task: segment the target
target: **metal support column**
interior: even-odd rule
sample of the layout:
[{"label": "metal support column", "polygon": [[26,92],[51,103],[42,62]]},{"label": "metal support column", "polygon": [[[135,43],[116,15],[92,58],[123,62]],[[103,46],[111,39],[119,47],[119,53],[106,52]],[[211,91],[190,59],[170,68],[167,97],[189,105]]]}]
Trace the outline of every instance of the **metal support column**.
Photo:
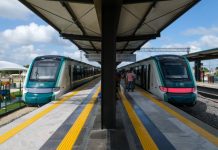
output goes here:
[{"label": "metal support column", "polygon": [[196,81],[200,81],[201,79],[201,69],[200,71],[201,67],[201,62],[202,61],[198,60],[196,61],[195,62],[195,75]]},{"label": "metal support column", "polygon": [[111,129],[115,128],[116,122],[116,113],[115,86],[115,82],[116,60],[116,37],[119,20],[120,13],[121,9],[122,1],[118,0],[102,0],[101,3],[101,18],[102,40],[102,53],[101,57],[102,65],[102,83],[101,87],[102,95],[102,115],[101,113],[102,119],[102,128]]}]

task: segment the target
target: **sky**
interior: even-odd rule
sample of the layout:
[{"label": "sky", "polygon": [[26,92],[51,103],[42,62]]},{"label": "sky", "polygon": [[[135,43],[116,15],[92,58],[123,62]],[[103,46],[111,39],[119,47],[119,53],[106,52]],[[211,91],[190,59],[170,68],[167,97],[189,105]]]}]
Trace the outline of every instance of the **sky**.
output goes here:
[{"label": "sky", "polygon": [[[45,55],[61,55],[68,56],[74,59],[80,60],[80,52],[76,46],[67,40],[62,39],[54,29],[24,6],[17,0],[5,0],[0,2],[0,60],[8,61],[24,65],[29,64],[36,56]],[[161,33],[161,37],[150,41],[142,47],[190,47],[192,52],[200,51],[218,47],[218,0],[201,0],[200,2],[164,30]],[[138,52],[136,55],[138,60],[157,54],[158,53],[147,53]],[[218,66],[218,60],[202,62],[209,68],[214,68]],[[97,63],[89,62],[83,55],[82,60],[92,64],[97,65]],[[122,63],[121,65],[128,64],[126,63]]]}]

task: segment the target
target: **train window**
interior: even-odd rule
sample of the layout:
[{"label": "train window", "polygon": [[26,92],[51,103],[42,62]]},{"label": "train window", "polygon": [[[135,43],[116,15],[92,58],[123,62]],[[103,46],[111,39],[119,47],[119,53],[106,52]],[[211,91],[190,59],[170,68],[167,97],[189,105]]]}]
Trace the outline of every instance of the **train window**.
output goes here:
[{"label": "train window", "polygon": [[181,61],[182,62],[177,61],[177,62],[172,61],[168,61],[166,62],[161,62],[161,67],[165,78],[168,79],[189,79],[187,68],[187,64],[185,64],[185,63]]},{"label": "train window", "polygon": [[58,68],[60,63],[60,60],[48,59],[44,59],[46,60],[36,60],[33,65],[33,67],[31,71],[30,80],[35,80],[52,81],[56,79],[57,73]]},{"label": "train window", "polygon": [[78,67],[74,66],[73,71],[73,81],[77,80],[77,68]]},{"label": "train window", "polygon": [[151,65],[149,63],[148,67],[147,71],[148,71],[147,75],[148,75],[147,85],[147,89],[150,90],[150,81],[151,69]]}]

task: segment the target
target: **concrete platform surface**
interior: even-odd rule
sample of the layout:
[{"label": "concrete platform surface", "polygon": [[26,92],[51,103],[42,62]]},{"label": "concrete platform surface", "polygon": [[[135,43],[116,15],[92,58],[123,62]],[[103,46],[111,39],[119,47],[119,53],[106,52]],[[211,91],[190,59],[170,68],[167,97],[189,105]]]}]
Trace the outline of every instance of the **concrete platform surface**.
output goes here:
[{"label": "concrete platform surface", "polygon": [[[134,110],[140,119],[144,126],[159,149],[168,149],[189,150],[218,150],[217,143],[218,143],[216,133],[217,135],[217,130],[213,128],[212,131],[216,132],[215,134],[207,132],[208,130],[202,128],[196,123],[192,121],[197,119],[190,120],[190,117],[187,117],[188,114],[182,116],[183,113],[175,112],[178,111],[170,106],[166,105],[153,97],[150,93],[146,93],[147,97],[142,93],[142,89],[138,89],[133,92],[124,92],[128,100],[131,104]],[[160,103],[165,106],[161,107],[156,103]],[[168,146],[163,144],[169,142]],[[163,143],[159,142],[164,140],[166,141]],[[203,134],[210,135],[205,137]],[[165,146],[171,147],[169,148],[165,148]],[[156,132],[154,136],[154,131]],[[165,110],[168,109],[168,111]],[[203,124],[205,123],[200,123]]]},{"label": "concrete platform surface", "polygon": [[[57,107],[41,117],[37,120],[33,122],[29,125],[24,128],[19,132],[13,136],[8,139],[4,141],[4,137],[6,132],[10,130],[20,126],[23,122],[30,120],[42,112],[50,108],[51,106],[58,105],[59,101],[55,101],[51,102],[24,116],[0,128],[0,134],[1,136],[0,141],[1,141],[0,145],[0,149],[3,150],[14,150],[12,149],[21,150],[35,150],[40,149],[55,132],[64,122],[69,116],[73,114],[73,113],[82,103],[90,95],[93,95],[94,92],[96,92],[96,88],[100,85],[95,83],[97,83],[97,81],[93,81],[93,83],[89,84],[89,85],[82,89],[75,95],[70,97],[69,93],[64,95],[60,99],[67,97],[68,100],[65,101]],[[14,133],[9,133],[12,134]]]}]

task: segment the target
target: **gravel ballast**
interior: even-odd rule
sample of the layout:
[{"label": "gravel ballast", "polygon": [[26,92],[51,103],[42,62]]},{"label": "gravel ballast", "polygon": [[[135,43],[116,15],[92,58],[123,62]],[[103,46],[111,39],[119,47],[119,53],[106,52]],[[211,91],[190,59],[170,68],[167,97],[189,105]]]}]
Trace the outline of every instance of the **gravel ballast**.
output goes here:
[{"label": "gravel ballast", "polygon": [[197,99],[197,103],[194,107],[190,107],[184,106],[178,107],[181,109],[194,117],[195,117],[209,125],[217,129],[218,129],[218,103],[214,100],[209,99],[204,97],[200,95],[199,95]]},{"label": "gravel ballast", "polygon": [[36,107],[25,107],[23,108],[18,110],[10,114],[9,114],[6,116],[0,118],[0,127],[9,123],[12,122],[12,121],[17,119],[30,112],[38,108]]}]

